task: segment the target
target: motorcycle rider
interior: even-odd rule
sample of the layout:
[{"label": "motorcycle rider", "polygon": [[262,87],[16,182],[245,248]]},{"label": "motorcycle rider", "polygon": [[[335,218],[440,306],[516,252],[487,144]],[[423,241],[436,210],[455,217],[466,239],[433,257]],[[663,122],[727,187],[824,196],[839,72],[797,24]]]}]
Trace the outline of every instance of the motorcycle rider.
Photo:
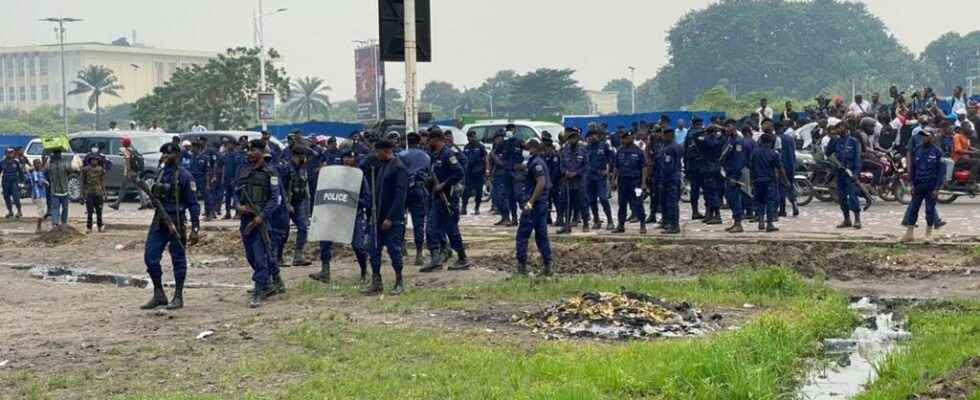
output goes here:
[{"label": "motorcycle rider", "polygon": [[978,150],[971,146],[971,138],[973,131],[966,124],[956,128],[956,133],[954,137],[954,141],[952,155],[956,170],[969,170],[971,174],[969,175],[974,182],[980,173],[980,159],[978,159]]}]

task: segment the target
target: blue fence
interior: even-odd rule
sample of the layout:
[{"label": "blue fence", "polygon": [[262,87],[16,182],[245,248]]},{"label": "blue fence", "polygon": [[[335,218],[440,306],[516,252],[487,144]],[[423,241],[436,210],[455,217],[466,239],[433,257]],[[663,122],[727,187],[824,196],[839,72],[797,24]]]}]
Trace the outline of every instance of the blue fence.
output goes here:
[{"label": "blue fence", "polygon": [[8,148],[16,147],[20,146],[25,147],[29,141],[35,138],[35,136],[27,135],[0,135],[0,147],[4,152]]},{"label": "blue fence", "polygon": [[[299,124],[275,125],[268,127],[269,132],[275,137],[281,140],[285,140],[286,136],[290,133],[296,130],[300,130],[305,136],[318,135],[332,136],[343,138],[349,138],[354,131],[358,131],[364,129],[363,124],[332,122],[308,122]],[[261,131],[261,127],[254,127],[249,130],[256,131]]]},{"label": "blue fence", "polygon": [[[939,100],[937,104],[942,111],[947,115],[951,112],[952,108],[952,101],[948,100]],[[975,95],[967,100],[975,102],[980,103],[980,95]]]},{"label": "blue fence", "polygon": [[676,127],[677,121],[683,119],[689,127],[692,121],[695,117],[700,118],[707,122],[714,117],[718,117],[725,118],[725,113],[719,112],[656,112],[650,113],[623,115],[597,116],[585,116],[565,117],[562,124],[567,127],[575,127],[585,132],[590,123],[600,124],[606,123],[611,131],[616,130],[620,125],[630,130],[631,124],[643,121],[649,124],[654,124],[658,122],[661,116],[667,116],[671,121],[671,126]]}]

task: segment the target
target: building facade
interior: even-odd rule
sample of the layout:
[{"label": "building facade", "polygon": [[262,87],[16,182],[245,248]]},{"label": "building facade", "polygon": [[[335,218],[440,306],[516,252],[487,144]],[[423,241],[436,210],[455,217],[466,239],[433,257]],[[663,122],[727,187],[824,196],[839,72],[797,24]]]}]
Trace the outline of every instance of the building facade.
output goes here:
[{"label": "building facade", "polygon": [[[79,71],[91,65],[102,65],[112,70],[123,89],[119,91],[119,97],[105,95],[99,98],[101,107],[133,102],[150,93],[155,87],[162,86],[179,67],[195,64],[202,65],[209,59],[215,57],[216,53],[97,43],[72,43],[65,45],[66,92],[70,92],[76,87],[71,82],[77,79]],[[60,45],[55,45],[0,47],[0,109],[14,109],[26,111],[45,105],[62,105]],[[89,94],[68,95],[67,108],[88,111],[87,102]]]},{"label": "building facade", "polygon": [[586,91],[586,94],[590,102],[590,114],[597,115],[605,115],[618,113],[618,92],[610,91]]}]

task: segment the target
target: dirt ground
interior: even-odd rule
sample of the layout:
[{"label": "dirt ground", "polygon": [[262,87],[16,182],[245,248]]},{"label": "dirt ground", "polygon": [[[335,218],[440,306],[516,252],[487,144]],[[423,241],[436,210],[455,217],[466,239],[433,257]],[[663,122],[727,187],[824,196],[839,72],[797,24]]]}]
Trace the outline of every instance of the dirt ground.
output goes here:
[{"label": "dirt ground", "polygon": [[[507,323],[509,316],[527,309],[526,305],[496,306],[477,312],[434,310],[423,313],[386,314],[371,311],[368,301],[398,302],[391,298],[367,300],[358,296],[317,296],[315,300],[304,300],[303,293],[318,290],[351,291],[357,284],[357,268],[353,252],[342,246],[334,246],[334,275],[338,282],[328,289],[310,281],[305,276],[318,269],[318,245],[307,245],[306,257],[315,263],[312,267],[282,269],[293,301],[271,301],[258,310],[247,309],[244,289],[252,283],[237,231],[208,227],[199,246],[190,249],[188,284],[225,286],[186,290],[184,310],[147,312],[137,309],[150,297],[150,289],[96,284],[54,282],[32,276],[30,268],[41,265],[63,266],[125,276],[146,277],[143,256],[146,232],[138,226],[111,228],[105,233],[85,234],[75,230],[35,235],[31,222],[0,222],[0,339],[0,370],[41,374],[71,371],[83,368],[115,374],[137,374],[124,368],[130,361],[166,369],[177,357],[175,349],[203,353],[218,360],[214,368],[262,346],[281,327],[326,313],[367,324],[437,326],[451,331],[491,333],[500,341],[509,336],[540,340]],[[830,284],[854,294],[892,297],[980,299],[980,250],[971,244],[898,245],[893,242],[819,241],[733,241],[591,236],[552,237],[558,274],[645,274],[686,278],[703,273],[728,271],[747,266],[786,265],[807,276],[825,278]],[[408,290],[476,285],[508,278],[514,266],[513,230],[466,226],[464,233],[475,268],[468,271],[420,274],[414,264],[414,250],[409,250],[405,259]],[[0,382],[0,399],[13,387],[11,382]],[[216,333],[206,340],[193,339],[207,329]],[[164,256],[165,281],[170,278],[169,256]],[[386,285],[391,283],[389,263],[385,261]],[[286,260],[292,259],[292,241],[287,245]],[[409,232],[407,248],[413,249]]]}]

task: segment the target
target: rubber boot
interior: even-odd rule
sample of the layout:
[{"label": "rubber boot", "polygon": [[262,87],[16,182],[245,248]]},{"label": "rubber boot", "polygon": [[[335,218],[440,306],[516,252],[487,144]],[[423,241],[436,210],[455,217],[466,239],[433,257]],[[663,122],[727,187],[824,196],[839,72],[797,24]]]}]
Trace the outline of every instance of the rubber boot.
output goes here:
[{"label": "rubber boot", "polygon": [[744,232],[744,230],[742,226],[741,221],[735,221],[733,225],[727,229],[726,230],[727,232],[732,233],[740,233]]},{"label": "rubber boot", "polygon": [[914,241],[914,229],[916,229],[912,226],[908,226],[907,228],[906,226],[906,232],[904,236],[901,239],[902,242],[910,242]]},{"label": "rubber boot", "polygon": [[431,255],[429,263],[419,270],[420,272],[427,273],[436,271],[442,268],[443,265],[442,254],[441,250],[435,249],[430,251]]},{"label": "rubber boot", "polygon": [[396,276],[396,281],[389,294],[393,296],[397,296],[403,294],[405,290],[404,288],[403,279],[401,275]]},{"label": "rubber boot", "polygon": [[382,278],[380,274],[376,274],[372,273],[371,281],[370,285],[364,288],[361,292],[362,295],[368,296],[372,296],[381,294],[383,290],[382,282]]},{"label": "rubber boot", "polygon": [[294,258],[292,264],[293,266],[297,267],[308,266],[312,264],[311,262],[305,259],[305,255],[303,254],[302,249],[297,249],[294,254]]},{"label": "rubber boot", "polygon": [[167,298],[161,283],[159,279],[155,279],[153,284],[154,288],[153,291],[153,295],[149,302],[140,307],[140,309],[145,310],[151,310],[161,306],[166,306],[168,303]]},{"label": "rubber boot", "polygon": [[449,267],[448,266],[448,270],[456,271],[465,270],[469,269],[472,266],[466,255],[465,250],[460,250],[458,253],[458,257],[456,263]]},{"label": "rubber boot", "polygon": [[854,223],[853,225],[854,229],[859,230],[862,228],[860,213],[856,212],[854,218]]},{"label": "rubber boot", "polygon": [[329,262],[321,262],[321,271],[318,273],[308,274],[309,278],[320,282],[329,284],[331,281],[330,271],[331,267]]},{"label": "rubber boot", "polygon": [[766,227],[765,231],[768,232],[776,232],[780,230],[771,222],[766,223]]},{"label": "rubber boot", "polygon": [[164,307],[169,310],[177,310],[183,308],[183,300],[182,295],[184,283],[183,281],[179,281],[175,283],[175,291],[172,299],[170,303]]},{"label": "rubber boot", "polygon": [[836,226],[837,229],[840,229],[849,228],[853,226],[850,218],[850,214],[846,211],[844,214],[844,219],[842,223]]}]

